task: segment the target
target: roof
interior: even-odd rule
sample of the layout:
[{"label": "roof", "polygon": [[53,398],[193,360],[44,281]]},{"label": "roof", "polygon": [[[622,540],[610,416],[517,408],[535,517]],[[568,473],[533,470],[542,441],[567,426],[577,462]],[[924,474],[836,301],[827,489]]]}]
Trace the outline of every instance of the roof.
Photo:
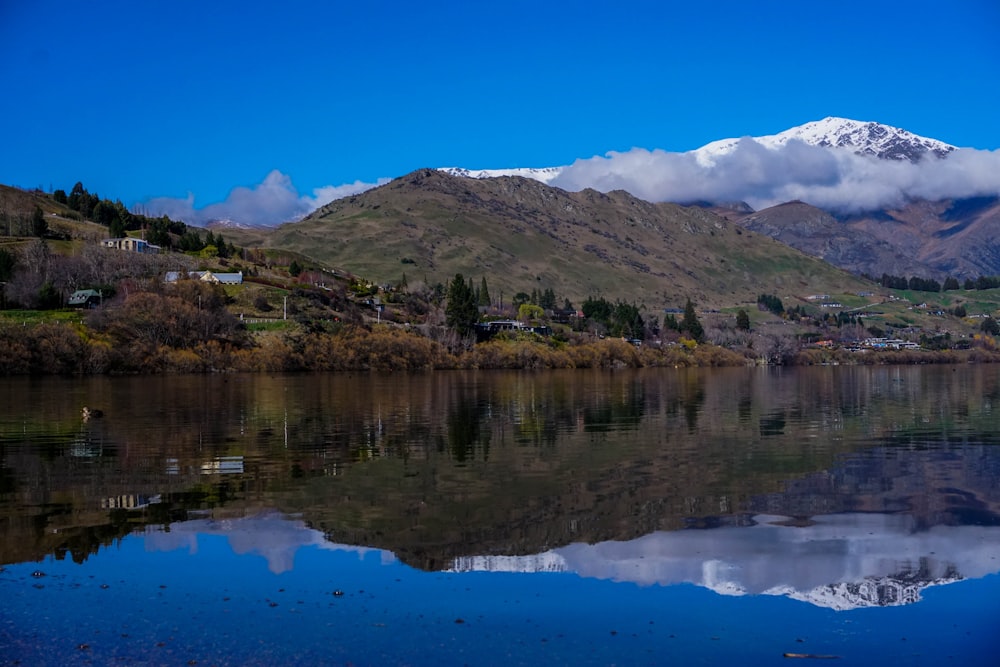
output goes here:
[{"label": "roof", "polygon": [[90,298],[100,298],[101,296],[100,292],[92,289],[86,289],[84,290],[78,290],[71,294],[68,300],[68,305],[85,304]]}]

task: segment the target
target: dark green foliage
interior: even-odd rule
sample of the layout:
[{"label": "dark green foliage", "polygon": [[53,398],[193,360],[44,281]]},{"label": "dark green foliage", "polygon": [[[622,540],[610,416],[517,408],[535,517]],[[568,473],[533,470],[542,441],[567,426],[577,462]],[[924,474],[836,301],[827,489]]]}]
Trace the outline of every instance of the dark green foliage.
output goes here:
[{"label": "dark green foliage", "polygon": [[33,235],[43,239],[48,231],[48,225],[46,219],[45,221],[44,213],[40,207],[35,206],[32,219],[32,231]]},{"label": "dark green foliage", "polygon": [[85,195],[86,191],[81,182],[77,182],[73,187],[70,194],[67,199],[67,204],[73,211],[80,211],[81,207],[81,201]]},{"label": "dark green foliage", "polygon": [[964,305],[959,304],[949,311],[953,315],[956,317],[963,318],[967,316],[967,311]]},{"label": "dark green foliage", "polygon": [[126,236],[127,227],[125,222],[116,216],[112,218],[109,224],[109,235],[113,238],[122,238]]},{"label": "dark green foliage", "polygon": [[39,304],[39,309],[44,310],[58,308],[62,306],[62,300],[60,295],[51,282],[45,282],[39,290],[38,296]]},{"label": "dark green foliage", "polygon": [[481,306],[487,307],[491,305],[491,299],[485,275],[481,280],[481,284],[478,293],[478,305]]},{"label": "dark green foliage", "polygon": [[893,289],[933,292],[941,292],[941,285],[937,280],[921,278],[915,276],[908,279],[901,276],[894,276],[889,274],[883,273],[879,282],[881,286]]},{"label": "dark green foliage", "polygon": [[908,283],[909,289],[914,291],[935,292],[941,292],[941,286],[938,281],[931,279],[923,279],[914,276],[909,279]]},{"label": "dark green foliage", "polygon": [[690,338],[698,342],[704,342],[704,329],[697,316],[693,302],[689,298],[685,306],[683,318],[679,324],[679,328],[682,333],[687,333]]},{"label": "dark green foliage", "polygon": [[947,332],[946,333],[930,336],[923,334],[920,335],[919,343],[922,348],[930,350],[947,350],[952,348],[951,334]]},{"label": "dark green foliage", "polygon": [[998,324],[996,320],[991,317],[986,317],[981,326],[981,330],[985,333],[994,336],[1000,335],[1000,324]]},{"label": "dark green foliage", "polygon": [[168,219],[149,219],[146,234],[147,240],[152,244],[167,248],[172,246],[172,241],[169,232]]},{"label": "dark green foliage", "polygon": [[539,296],[538,305],[545,310],[555,310],[557,303],[555,292],[551,288],[548,288]]},{"label": "dark green foliage", "polygon": [[[299,276],[302,273],[303,269],[302,265],[296,260],[294,260],[290,263],[288,271],[290,276],[295,277]],[[209,237],[211,237],[211,232],[209,232]]]},{"label": "dark green foliage", "polygon": [[979,276],[975,282],[975,290],[982,290],[1000,288],[1000,277],[996,276]]},{"label": "dark green foliage", "polygon": [[255,308],[262,312],[270,312],[273,308],[269,302],[266,294],[260,292],[255,298],[253,303]]},{"label": "dark green foliage", "polygon": [[458,273],[449,286],[445,311],[446,322],[447,326],[456,330],[460,335],[465,336],[470,334],[479,318],[479,312],[474,291],[466,281],[463,275]]},{"label": "dark green foliage", "polygon": [[839,328],[846,325],[853,325],[858,323],[856,317],[845,312],[839,312],[836,316],[836,323]]},{"label": "dark green foliage", "polygon": [[953,277],[948,277],[944,282],[942,289],[942,291],[949,291],[956,290],[960,289],[960,285],[957,279]]},{"label": "dark green foliage", "polygon": [[94,207],[91,216],[94,221],[106,226],[109,226],[115,218],[115,213],[112,207],[108,206],[103,201],[98,201]]},{"label": "dark green foliage", "polygon": [[52,197],[55,202],[65,205],[67,205],[68,201],[67,195],[65,191],[60,189],[56,189],[53,193]]},{"label": "dark green foliage", "polygon": [[736,318],[736,327],[741,330],[746,331],[750,331],[750,322],[749,317],[746,311],[742,309],[738,311]]},{"label": "dark green foliage", "polygon": [[6,282],[10,280],[13,275],[15,266],[17,262],[17,258],[15,254],[4,248],[0,248],[0,282]]},{"label": "dark green foliage", "polygon": [[221,232],[216,235],[214,244],[217,248],[218,252],[218,257],[223,258],[227,258],[231,256],[230,250],[227,246],[222,234]]},{"label": "dark green foliage", "polygon": [[784,308],[780,298],[774,295],[766,294],[759,295],[757,300],[758,306],[765,310],[769,311],[776,315],[780,315],[784,312]]},{"label": "dark green foliage", "polygon": [[621,336],[631,338],[643,338],[645,325],[636,305],[619,301],[613,304],[602,297],[597,299],[590,297],[583,302],[581,309],[585,316],[590,320],[604,325],[611,336]]},{"label": "dark green foliage", "polygon": [[197,252],[201,250],[206,246],[205,242],[201,239],[200,235],[197,231],[187,230],[182,234],[178,243],[178,247],[181,251],[188,252]]}]

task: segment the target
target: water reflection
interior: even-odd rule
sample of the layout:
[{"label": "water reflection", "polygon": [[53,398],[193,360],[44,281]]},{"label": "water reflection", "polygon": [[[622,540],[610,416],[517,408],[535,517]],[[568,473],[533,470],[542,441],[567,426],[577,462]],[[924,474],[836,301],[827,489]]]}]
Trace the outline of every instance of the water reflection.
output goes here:
[{"label": "water reflection", "polygon": [[918,602],[924,588],[1000,572],[997,556],[1000,529],[980,526],[938,526],[919,532],[912,516],[885,514],[843,514],[812,517],[809,526],[791,526],[788,517],[760,515],[745,518],[748,525],[655,533],[627,542],[604,542],[592,545],[576,543],[531,556],[479,556],[456,558],[451,568],[456,571],[573,572],[583,576],[646,585],[696,584],[724,595],[779,595],[839,610],[871,606],[890,606]]},{"label": "water reflection", "polygon": [[[848,664],[993,664],[1000,572],[1000,368],[914,368],[747,369],[592,372],[48,379],[11,379],[0,382],[0,565],[0,655],[23,664],[447,664],[776,663],[786,652],[843,655]],[[82,405],[100,407],[103,418],[81,421]],[[75,610],[108,608],[119,614],[80,616]]]},{"label": "water reflection", "polygon": [[[529,556],[576,543],[628,542],[653,533],[738,524],[753,515],[786,515],[805,527],[819,514],[871,512],[903,514],[922,531],[936,526],[997,525],[1000,514],[1000,456],[997,444],[1000,373],[991,367],[669,370],[632,372],[468,373],[392,376],[262,376],[43,380],[10,379],[0,385],[0,561],[10,563],[70,552],[77,561],[144,525],[172,525],[207,512],[276,510],[299,517],[334,541],[384,549],[423,570],[447,568],[459,558],[493,554]],[[105,417],[82,422],[80,405],[100,406]]]}]

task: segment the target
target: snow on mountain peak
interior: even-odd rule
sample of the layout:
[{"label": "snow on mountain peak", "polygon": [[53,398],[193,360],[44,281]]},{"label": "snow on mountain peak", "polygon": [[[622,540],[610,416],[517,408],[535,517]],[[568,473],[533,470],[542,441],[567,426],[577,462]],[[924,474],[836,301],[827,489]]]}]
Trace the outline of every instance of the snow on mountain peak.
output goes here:
[{"label": "snow on mountain peak", "polygon": [[[855,153],[890,160],[905,160],[917,162],[929,153],[940,158],[953,151],[955,147],[940,141],[919,136],[905,130],[874,122],[854,120],[836,117],[828,117],[821,120],[809,122],[776,134],[750,138],[755,142],[771,150],[776,150],[785,146],[792,140],[798,140],[808,145],[829,148],[848,149]],[[712,166],[720,156],[733,152],[742,139],[723,139],[708,144],[691,152],[702,166]]]},{"label": "snow on mountain peak", "polygon": [[[885,160],[907,161],[915,163],[931,155],[942,158],[957,148],[938,140],[922,137],[902,129],[870,121],[859,121],[837,117],[828,117],[821,120],[809,122],[773,135],[718,140],[686,153],[694,158],[699,166],[709,168],[714,166],[720,158],[735,151],[740,142],[749,139],[770,150],[778,150],[795,140],[811,146],[844,150]],[[470,178],[487,178],[503,176],[520,176],[551,184],[569,168],[565,166],[541,168],[520,168],[475,170],[457,167],[442,168],[438,170],[452,175]]]},{"label": "snow on mountain peak", "polygon": [[565,167],[527,168],[520,168],[473,170],[459,167],[445,167],[438,170],[454,176],[459,176],[469,178],[488,178],[506,176],[519,176],[536,180],[548,184],[562,172]]}]

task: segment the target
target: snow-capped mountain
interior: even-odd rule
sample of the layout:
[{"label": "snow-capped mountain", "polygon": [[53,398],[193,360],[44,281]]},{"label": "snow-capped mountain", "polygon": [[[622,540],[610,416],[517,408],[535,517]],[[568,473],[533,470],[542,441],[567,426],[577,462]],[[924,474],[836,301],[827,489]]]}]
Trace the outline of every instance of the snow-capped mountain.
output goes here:
[{"label": "snow-capped mountain", "polygon": [[[874,156],[881,159],[918,161],[930,153],[937,157],[943,157],[957,148],[940,141],[919,136],[905,130],[874,122],[866,122],[834,117],[828,117],[822,120],[812,122],[772,135],[752,137],[755,142],[773,151],[785,146],[793,139],[812,146],[848,149],[857,154]],[[742,139],[733,138],[715,141],[691,152],[703,166],[713,164],[718,157],[732,152]]]},{"label": "snow-capped mountain", "polygon": [[[845,149],[857,154],[874,156],[881,159],[918,161],[929,154],[942,158],[957,147],[933,139],[922,137],[902,129],[870,121],[859,121],[836,117],[828,117],[818,121],[809,122],[773,135],[716,140],[686,154],[694,156],[700,166],[709,167],[715,164],[719,158],[734,151],[740,142],[748,138],[771,150],[778,150],[795,139],[811,146]],[[566,166],[541,168],[484,169],[474,170],[457,167],[439,168],[450,175],[472,178],[487,178],[505,176],[521,176],[550,184],[568,168]]]},{"label": "snow-capped mountain", "polygon": [[755,514],[750,525],[651,533],[633,540],[570,544],[537,554],[465,556],[453,559],[450,572],[574,573],[579,576],[648,585],[694,584],[728,596],[761,595],[782,596],[837,610],[906,605],[919,601],[926,588],[995,574],[998,567],[995,558],[996,528],[981,526],[937,526],[919,531],[912,516],[848,513],[811,516],[812,525],[792,528],[783,524],[788,517]]},{"label": "snow-capped mountain", "polygon": [[438,169],[453,176],[472,178],[487,178],[505,176],[519,176],[536,180],[548,184],[562,172],[564,167],[531,168],[490,169],[482,170],[473,170],[457,167],[447,167]]}]

